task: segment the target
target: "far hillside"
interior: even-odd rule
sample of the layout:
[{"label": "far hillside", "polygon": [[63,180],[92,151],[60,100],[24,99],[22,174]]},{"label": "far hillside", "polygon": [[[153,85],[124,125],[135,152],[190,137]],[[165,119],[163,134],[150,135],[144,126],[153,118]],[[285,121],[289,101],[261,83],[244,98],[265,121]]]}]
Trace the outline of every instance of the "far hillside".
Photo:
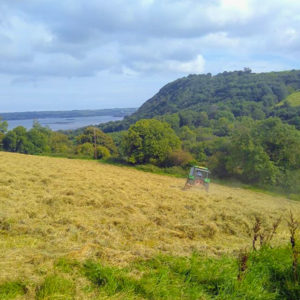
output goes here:
[{"label": "far hillside", "polygon": [[5,120],[20,120],[33,119],[56,118],[71,118],[80,117],[103,116],[108,116],[123,117],[131,114],[137,110],[134,108],[114,108],[110,109],[106,109],[86,110],[81,110],[59,111],[37,111],[19,112],[1,113],[0,111],[0,116]]},{"label": "far hillside", "polygon": [[133,123],[142,118],[151,118],[164,115],[183,114],[190,114],[196,125],[199,120],[199,113],[204,112],[207,114],[209,119],[217,119],[220,114],[229,114],[236,118],[246,116],[258,120],[273,116],[279,116],[282,121],[295,125],[300,129],[300,108],[293,105],[288,104],[278,107],[277,104],[284,100],[287,96],[300,89],[300,71],[296,70],[280,72],[258,73],[252,73],[250,69],[246,68],[242,71],[225,72],[212,76],[211,74],[191,75],[176,80],[164,86],[159,92],[146,102],[132,115],[128,117],[123,121],[107,123],[100,126],[104,131],[108,132],[126,129]]}]

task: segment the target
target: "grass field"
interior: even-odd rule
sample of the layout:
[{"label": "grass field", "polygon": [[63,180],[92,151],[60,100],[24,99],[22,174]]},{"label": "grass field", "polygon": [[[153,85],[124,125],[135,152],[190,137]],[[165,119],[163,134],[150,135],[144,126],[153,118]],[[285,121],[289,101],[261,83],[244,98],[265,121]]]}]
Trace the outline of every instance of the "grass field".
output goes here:
[{"label": "grass field", "polygon": [[[195,253],[218,258],[224,254],[236,254],[240,249],[251,245],[251,237],[254,218],[257,214],[263,219],[265,228],[269,226],[280,216],[286,217],[291,209],[299,220],[300,213],[300,203],[283,198],[247,190],[212,184],[209,194],[200,189],[182,190],[185,180],[172,177],[146,173],[132,169],[101,164],[95,161],[73,160],[24,155],[0,152],[0,297],[1,295],[1,283],[12,282],[12,289],[23,290],[22,282],[26,282],[26,289],[30,290],[19,299],[32,299],[33,295],[39,299],[74,299],[71,297],[59,298],[46,298],[43,286],[64,280],[52,276],[58,261],[62,258],[72,261],[84,262],[88,259],[98,260],[115,267],[125,267],[139,259],[148,259],[159,255],[184,256],[188,257]],[[286,222],[282,221],[272,244],[287,244],[289,237]],[[76,299],[91,299],[84,296],[84,287],[88,286],[86,278],[81,278],[75,287],[70,284],[69,291],[70,296],[74,289],[83,288],[76,292]],[[41,288],[36,291],[37,284]]]},{"label": "grass field", "polygon": [[288,102],[292,107],[295,107],[300,106],[300,91],[296,91],[298,92],[295,92],[291,94],[285,99],[276,105],[280,106],[283,105],[284,102]]}]

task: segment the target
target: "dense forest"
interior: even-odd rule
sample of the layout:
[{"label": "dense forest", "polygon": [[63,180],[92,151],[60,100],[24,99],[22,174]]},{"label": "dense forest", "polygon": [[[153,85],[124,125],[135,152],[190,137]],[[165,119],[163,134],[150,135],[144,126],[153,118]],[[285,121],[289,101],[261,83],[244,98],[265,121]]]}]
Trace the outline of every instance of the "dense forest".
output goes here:
[{"label": "dense forest", "polygon": [[94,158],[131,165],[146,166],[152,170],[162,169],[169,173],[186,174],[188,167],[194,164],[200,164],[208,167],[215,178],[234,180],[261,187],[283,191],[296,199],[300,191],[300,114],[300,71],[253,74],[248,68],[243,71],[227,72],[214,76],[208,75],[191,75],[168,84],[130,116],[121,121],[100,124],[98,129],[90,127],[70,132],[54,132],[36,122],[29,131],[20,126],[8,132],[5,120],[0,123],[0,147],[6,151],[34,154],[47,154],[74,157]]}]

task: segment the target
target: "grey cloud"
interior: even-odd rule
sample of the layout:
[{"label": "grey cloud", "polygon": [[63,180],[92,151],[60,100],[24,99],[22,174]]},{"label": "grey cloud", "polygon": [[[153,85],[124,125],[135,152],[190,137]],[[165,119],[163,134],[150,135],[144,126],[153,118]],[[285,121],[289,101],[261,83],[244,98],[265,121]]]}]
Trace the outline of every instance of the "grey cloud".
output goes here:
[{"label": "grey cloud", "polygon": [[71,4],[68,0],[62,4],[58,1],[27,1],[14,7],[19,13],[24,12],[39,22],[46,23],[50,30],[60,39],[68,43],[81,43],[93,38],[97,38],[99,34],[107,33],[120,35],[129,33],[141,37],[145,36],[156,38],[190,38],[197,37],[224,29],[224,27],[230,27],[244,24],[243,19],[238,16],[234,16],[221,24],[218,20],[217,16],[210,16],[208,12],[212,13],[217,6],[217,2],[209,1],[153,1],[151,5],[142,5],[143,1],[121,1],[113,0],[109,2],[103,1],[73,1]]},{"label": "grey cloud", "polygon": [[[148,72],[173,72],[173,63],[188,64],[200,55],[209,57],[211,53],[223,56],[235,53],[237,58],[246,55],[251,55],[257,51],[274,53],[282,51],[293,54],[299,50],[299,19],[292,18],[300,8],[296,1],[287,0],[289,7],[278,0],[268,1],[248,0],[232,1],[160,0],[120,1],[122,0],[101,1],[67,0],[63,1],[53,0],[36,0],[18,1],[4,0],[1,5],[0,42],[6,45],[0,51],[1,58],[0,72],[19,75],[28,73],[43,76],[92,76],[104,70],[119,72],[125,68],[139,73]],[[296,37],[288,43],[280,40],[289,27],[294,28]],[[13,36],[13,40],[5,39],[7,31]],[[29,36],[25,41],[24,35]]]}]

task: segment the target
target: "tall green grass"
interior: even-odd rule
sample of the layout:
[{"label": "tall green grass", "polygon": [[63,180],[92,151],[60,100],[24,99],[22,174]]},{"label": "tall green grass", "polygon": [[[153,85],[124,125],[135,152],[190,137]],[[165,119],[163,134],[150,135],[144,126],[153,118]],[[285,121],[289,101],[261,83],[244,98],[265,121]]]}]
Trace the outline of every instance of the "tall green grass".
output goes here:
[{"label": "tall green grass", "polygon": [[44,281],[41,285],[37,287],[36,292],[36,299],[39,300],[45,299],[50,300],[70,300],[74,299],[75,293],[75,287],[72,281],[69,280],[61,276],[54,274],[46,277]]},{"label": "tall green grass", "polygon": [[13,281],[9,282],[6,282],[2,284],[0,284],[0,299],[3,300],[15,299],[17,297],[25,294],[27,291],[26,285],[20,281]]},{"label": "tall green grass", "polygon": [[[109,295],[122,295],[123,299],[132,299],[136,296],[146,299],[241,299],[300,299],[300,287],[299,282],[295,282],[293,275],[291,250],[287,248],[272,249],[264,248],[259,251],[251,253],[248,262],[247,268],[242,280],[238,280],[238,262],[234,257],[208,258],[196,254],[189,258],[164,256],[159,256],[147,261],[136,263],[127,269],[118,269],[105,266],[97,262],[89,261],[84,264],[85,275],[98,289]],[[133,277],[132,273],[140,275]]]},{"label": "tall green grass", "polygon": [[[243,270],[243,277],[239,276],[239,260],[232,256],[224,256],[220,258],[214,258],[202,256],[195,253],[190,257],[179,257],[160,255],[148,260],[136,261],[127,267],[121,268],[105,265],[101,261],[91,260],[81,263],[73,260],[63,259],[58,260],[54,267],[54,273],[46,276],[44,280],[35,290],[35,299],[62,299],[66,300],[79,299],[77,293],[79,289],[85,295],[84,299],[165,299],[185,299],[194,300],[205,299],[236,300],[240,299],[259,300],[295,300],[300,299],[300,282],[295,280],[295,274],[292,267],[293,263],[291,247],[274,248],[264,247],[259,250],[248,253],[247,265]],[[27,287],[21,282],[10,282],[0,285],[0,299],[14,299],[26,293]],[[75,286],[84,281],[89,282],[89,286]],[[299,264],[296,271],[300,274]]]}]

